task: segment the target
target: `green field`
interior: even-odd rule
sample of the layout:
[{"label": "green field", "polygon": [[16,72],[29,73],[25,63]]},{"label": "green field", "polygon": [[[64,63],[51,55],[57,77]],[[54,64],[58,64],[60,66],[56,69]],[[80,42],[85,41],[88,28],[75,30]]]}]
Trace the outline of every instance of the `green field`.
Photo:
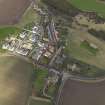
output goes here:
[{"label": "green field", "polygon": [[14,34],[18,34],[16,33],[20,32],[20,29],[15,27],[4,27],[0,28],[0,40],[1,40],[8,36],[9,35]]},{"label": "green field", "polygon": [[68,0],[71,4],[78,8],[82,10],[90,11],[94,11],[98,13],[98,15],[104,17],[105,19],[105,4],[100,2],[97,0]]},{"label": "green field", "polygon": [[38,100],[31,100],[30,105],[51,105],[51,103],[49,102]]},{"label": "green field", "polygon": [[40,95],[44,86],[46,77],[47,77],[48,73],[48,71],[47,70],[43,70],[38,68],[38,70],[37,68],[34,72],[34,76],[35,78],[33,82],[35,89],[36,93],[39,95]]}]

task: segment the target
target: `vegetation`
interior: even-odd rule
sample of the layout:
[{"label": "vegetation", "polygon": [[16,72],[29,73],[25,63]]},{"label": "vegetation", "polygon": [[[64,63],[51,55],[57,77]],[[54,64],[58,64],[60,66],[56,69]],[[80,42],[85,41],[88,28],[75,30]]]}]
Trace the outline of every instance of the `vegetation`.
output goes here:
[{"label": "vegetation", "polygon": [[66,0],[70,2],[68,3],[70,3],[74,6],[84,11],[85,11],[85,10],[90,12],[91,11],[98,13],[98,15],[104,17],[105,19],[105,4],[103,3],[98,2],[98,0]]},{"label": "vegetation", "polygon": [[0,40],[1,40],[12,34],[16,34],[15,35],[19,32],[20,32],[20,29],[15,27],[3,27],[1,28],[0,29]]},{"label": "vegetation", "polygon": [[[66,37],[66,41],[67,39],[66,43],[65,52],[67,55],[70,55],[79,60],[84,62],[88,64],[90,64],[103,69],[105,68],[104,59],[105,61],[105,53],[104,55],[105,49],[105,41],[98,40],[97,38],[87,32],[83,32],[79,30],[75,30],[69,29],[69,33]],[[95,47],[92,47],[92,48],[86,45],[84,47],[84,43],[81,42],[85,40],[87,40],[89,42],[94,44],[95,46],[96,44],[97,50],[92,49]]]},{"label": "vegetation", "polygon": [[51,105],[51,103],[49,102],[38,100],[31,100],[30,105]]},{"label": "vegetation", "polygon": [[96,55],[97,51],[98,53],[98,48],[95,48],[91,47],[88,41],[83,41],[80,46],[83,48],[85,48],[93,54]]},{"label": "vegetation", "polygon": [[66,42],[68,34],[69,34],[68,29],[67,27],[59,27],[59,31],[58,29],[60,36],[60,40],[58,45],[61,46],[61,45],[64,46],[66,45]]},{"label": "vegetation", "polygon": [[[0,41],[4,40],[5,38],[11,35],[16,35],[24,28],[30,29],[33,25],[36,20],[37,23],[40,19],[39,15],[36,13],[35,12],[33,8],[32,7],[31,5],[26,11],[20,20],[19,23],[16,24],[11,26],[12,25],[6,26],[1,26],[0,29]],[[0,52],[4,52],[1,48],[0,51]],[[1,46],[1,41],[0,43],[0,48]]]},{"label": "vegetation", "polygon": [[47,94],[51,96],[54,96],[55,94],[56,89],[56,85],[50,84],[52,85],[48,87],[48,89]]},{"label": "vegetation", "polygon": [[94,29],[89,29],[88,32],[97,38],[98,38],[105,41],[105,31],[98,31]]},{"label": "vegetation", "polygon": [[49,5],[49,7],[57,10],[63,13],[63,14],[72,15],[73,15],[73,16],[77,14],[79,10],[73,6],[71,5],[70,4],[67,0],[42,0],[43,2]]},{"label": "vegetation", "polygon": [[67,66],[67,71],[68,71],[73,74],[78,76],[85,77],[96,78],[100,77],[104,77],[105,75],[105,70],[103,69],[101,69],[97,67],[87,64],[81,61],[76,59],[69,55],[67,58],[66,60],[65,58],[64,64],[66,65],[71,65],[75,64],[76,66],[75,70],[72,71],[70,67],[69,69],[69,66]]},{"label": "vegetation", "polygon": [[19,22],[20,23],[18,23],[15,25],[14,26],[21,28],[22,28],[28,24],[32,23],[36,21],[37,23],[40,19],[40,16],[36,13],[32,6],[30,6],[23,15]]},{"label": "vegetation", "polygon": [[33,28],[35,24],[36,23],[32,22],[27,24],[23,27],[26,29],[31,30],[32,28],[32,26]]},{"label": "vegetation", "polygon": [[35,92],[36,91],[38,95],[41,95],[41,93],[45,83],[45,80],[48,74],[48,71],[47,70],[37,69],[34,71],[34,76],[35,78],[33,82],[35,88]]}]

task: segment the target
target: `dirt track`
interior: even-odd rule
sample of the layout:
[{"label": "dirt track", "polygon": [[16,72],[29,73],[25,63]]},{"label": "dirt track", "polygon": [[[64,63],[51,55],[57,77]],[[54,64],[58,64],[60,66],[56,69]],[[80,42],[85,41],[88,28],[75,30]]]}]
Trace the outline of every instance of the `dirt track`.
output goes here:
[{"label": "dirt track", "polygon": [[0,0],[0,25],[7,24],[13,24],[19,21],[19,19],[22,15],[25,10],[29,5],[30,4],[30,0]]},{"label": "dirt track", "polygon": [[29,94],[30,96],[31,86],[32,70],[33,69],[32,65],[29,64],[25,61],[19,58],[13,57],[9,57],[5,56],[7,57],[0,57],[0,105],[26,105],[26,104],[28,100]]},{"label": "dirt track", "polygon": [[86,83],[82,81],[70,80],[71,79],[67,80],[63,89],[59,103],[59,105],[105,105],[105,81],[90,83]]}]

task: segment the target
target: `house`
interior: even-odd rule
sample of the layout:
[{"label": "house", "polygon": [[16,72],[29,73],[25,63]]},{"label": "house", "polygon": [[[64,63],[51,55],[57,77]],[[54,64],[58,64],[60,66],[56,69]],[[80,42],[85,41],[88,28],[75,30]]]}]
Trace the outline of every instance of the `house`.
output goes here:
[{"label": "house", "polygon": [[33,44],[31,43],[24,43],[22,47],[26,49],[32,50],[33,46]]},{"label": "house", "polygon": [[19,34],[20,38],[24,39],[22,38],[24,38],[28,35],[27,34],[26,32],[22,32],[21,34],[20,32],[20,36]]},{"label": "house", "polygon": [[44,54],[45,57],[50,58],[51,58],[52,54],[48,51],[47,50]]}]

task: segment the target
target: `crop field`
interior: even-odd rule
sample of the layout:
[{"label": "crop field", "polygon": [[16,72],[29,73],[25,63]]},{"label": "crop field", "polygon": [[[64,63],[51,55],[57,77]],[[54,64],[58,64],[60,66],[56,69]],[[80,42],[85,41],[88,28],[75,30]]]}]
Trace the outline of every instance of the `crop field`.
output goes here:
[{"label": "crop field", "polygon": [[1,25],[0,23],[0,41],[5,39],[7,37],[11,35],[16,35],[14,36],[18,35],[18,32],[19,34],[22,30],[24,26],[25,28],[25,26],[30,24],[34,22],[38,22],[40,20],[40,16],[36,13],[32,7],[33,6],[29,6],[27,10],[25,11],[23,15],[19,20],[19,22],[13,25]]},{"label": "crop field", "polygon": [[5,25],[9,24],[9,25],[17,23],[24,12],[29,5],[30,4],[30,0],[0,0],[0,25],[2,25],[7,24]]},{"label": "crop field", "polygon": [[31,86],[32,70],[33,69],[32,65],[21,59],[16,57],[8,57],[4,56],[6,57],[0,57],[0,105],[26,105],[28,98],[30,94],[32,84]]},{"label": "crop field", "polygon": [[95,82],[89,82],[89,81],[87,82],[75,80],[68,79],[70,80],[67,80],[64,86],[61,94],[61,99],[60,97],[59,104],[57,105],[105,105],[105,97],[104,99],[105,95],[105,80],[99,82],[98,80],[98,82],[94,81]]},{"label": "crop field", "polygon": [[97,12],[99,16],[101,16],[105,18],[105,3],[102,3],[98,0],[67,0],[71,2],[70,3],[81,10],[86,11],[84,10],[88,11],[92,11]]}]

